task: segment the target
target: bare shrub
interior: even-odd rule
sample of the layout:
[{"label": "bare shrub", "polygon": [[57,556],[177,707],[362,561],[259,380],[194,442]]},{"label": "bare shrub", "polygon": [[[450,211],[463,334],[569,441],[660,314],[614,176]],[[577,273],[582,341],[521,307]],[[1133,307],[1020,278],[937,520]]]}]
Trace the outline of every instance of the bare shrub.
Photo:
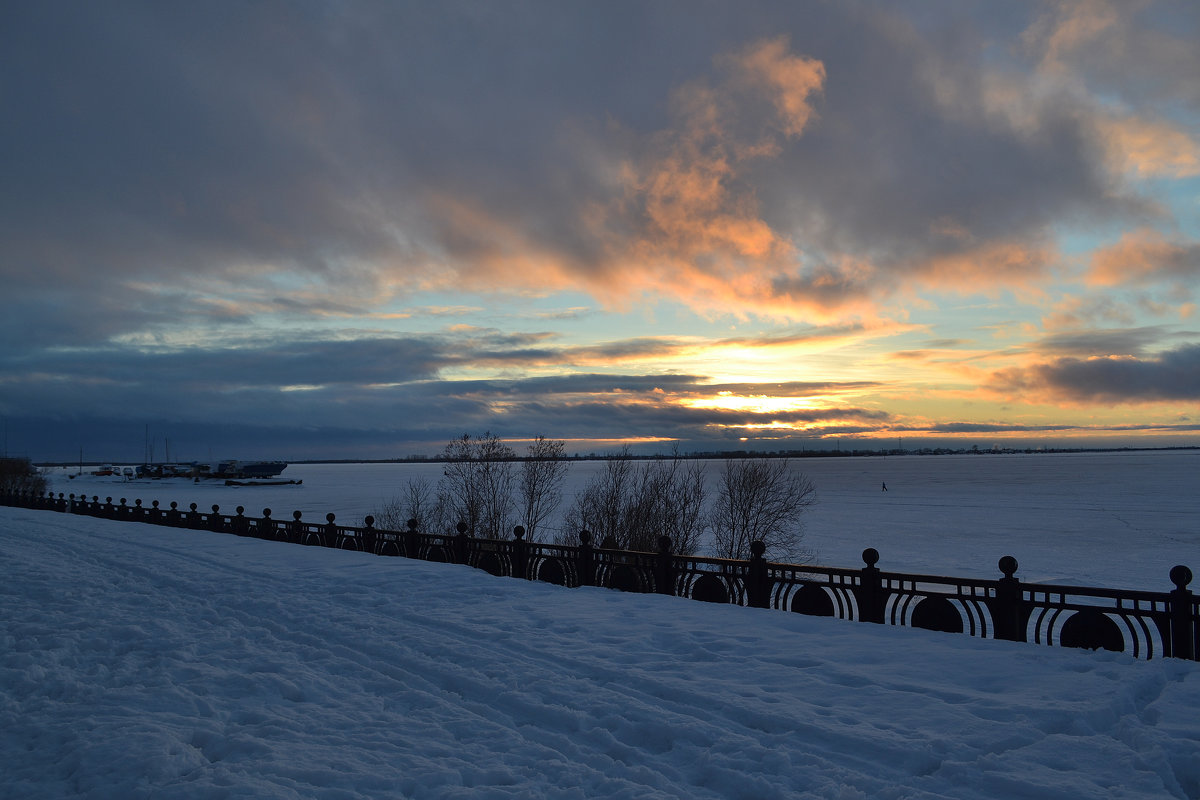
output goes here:
[{"label": "bare shrub", "polygon": [[12,457],[0,458],[0,494],[16,494],[23,493],[46,494],[48,485],[47,480],[40,470],[28,458]]},{"label": "bare shrub", "polygon": [[790,460],[784,458],[727,459],[718,492],[709,516],[714,556],[744,560],[750,557],[750,544],[757,539],[765,542],[767,559],[800,563],[813,560],[813,553],[802,545],[804,535],[801,514],[815,502],[815,488],[805,474],[791,470]]},{"label": "bare shrub", "polygon": [[401,494],[393,498],[371,513],[375,520],[376,529],[397,531],[408,530],[408,520],[416,520],[418,531],[426,533],[450,533],[455,523],[451,518],[450,501],[448,495],[436,491],[434,485],[424,478],[413,478],[407,482]]},{"label": "bare shrub", "polygon": [[688,461],[676,454],[669,458],[657,458],[635,466],[626,449],[620,456],[607,461],[605,468],[577,497],[564,519],[564,529],[556,539],[559,543],[578,544],[580,530],[589,530],[596,545],[629,550],[655,551],[661,536],[671,537],[673,552],[688,554],[697,552],[703,534],[705,494],[703,464]]},{"label": "bare shrub", "polygon": [[556,543],[579,545],[579,531],[586,530],[593,534],[593,542],[597,545],[607,547],[621,547],[624,508],[631,476],[631,464],[626,450],[621,457],[607,460],[603,471],[594,477],[577,497],[565,516],[562,529],[555,538]]}]

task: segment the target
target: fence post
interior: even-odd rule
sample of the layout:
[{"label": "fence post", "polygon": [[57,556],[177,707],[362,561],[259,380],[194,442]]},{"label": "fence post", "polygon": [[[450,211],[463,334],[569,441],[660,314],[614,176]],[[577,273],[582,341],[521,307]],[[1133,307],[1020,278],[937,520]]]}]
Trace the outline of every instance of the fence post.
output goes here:
[{"label": "fence post", "polygon": [[1171,592],[1171,651],[1167,654],[1178,658],[1192,660],[1200,660],[1200,648],[1197,639],[1200,634],[1198,622],[1192,616],[1193,593],[1187,587],[1194,575],[1186,565],[1177,565],[1171,569],[1169,576],[1177,588]]},{"label": "fence post", "polygon": [[418,529],[418,520],[415,518],[410,518],[407,522],[407,531],[403,538],[403,545],[404,551],[402,554],[409,558],[419,559],[420,547]]},{"label": "fence post", "polygon": [[1019,579],[1013,577],[1019,566],[1016,559],[1011,556],[1003,556],[997,564],[1004,577],[998,580],[991,612],[993,620],[995,638],[1010,641],[1025,641],[1025,627],[1022,623],[1021,601],[1022,593]]},{"label": "fence post", "polygon": [[454,540],[454,555],[456,563],[463,564],[468,564],[469,548],[469,537],[467,536],[468,526],[466,522],[461,522],[456,526],[457,534]]},{"label": "fence post", "polygon": [[879,552],[873,548],[867,548],[862,552],[862,557],[866,565],[861,571],[860,583],[855,593],[859,608],[860,621],[871,622],[882,624],[884,620],[884,600],[880,572],[875,566],[879,559]]},{"label": "fence post", "polygon": [[220,512],[220,508],[218,504],[213,504],[211,508],[212,512],[208,521],[208,529],[214,532],[225,532],[224,520]]},{"label": "fence post", "polygon": [[511,546],[512,558],[512,573],[513,577],[527,577],[528,544],[523,538],[526,532],[523,526],[518,525],[514,527],[513,534],[514,538]]},{"label": "fence post", "polygon": [[195,529],[199,529],[202,527],[200,518],[201,516],[197,509],[198,507],[196,503],[191,503],[189,512],[187,513],[188,527]]},{"label": "fence post", "polygon": [[674,595],[675,573],[673,557],[671,550],[672,543],[669,536],[661,536],[658,540],[658,549],[654,571],[655,573],[656,592],[660,594]]},{"label": "fence post", "polygon": [[234,533],[239,536],[246,536],[248,531],[248,521],[244,515],[244,507],[240,505],[236,509],[236,516],[231,521],[231,526]]},{"label": "fence post", "polygon": [[[367,552],[373,555],[377,553],[377,537],[373,526],[367,525],[362,533],[362,549]],[[329,514],[329,523],[333,525],[333,515]]]},{"label": "fence post", "polygon": [[756,540],[750,544],[751,557],[748,563],[746,589],[748,606],[756,608],[768,608],[770,604],[770,580],[764,555],[765,551],[765,544],[761,541]]},{"label": "fence post", "polygon": [[275,522],[271,518],[272,511],[269,507],[262,510],[262,517],[256,524],[256,535],[260,538],[269,539],[275,539]]},{"label": "fence post", "polygon": [[591,543],[592,537],[590,532],[582,530],[579,535],[581,544],[578,551],[577,566],[578,577],[580,586],[593,586],[595,582],[595,570],[594,551]]},{"label": "fence post", "polygon": [[337,527],[335,523],[335,514],[331,512],[326,515],[327,524],[324,527],[321,539],[324,546],[330,548],[336,548],[338,545],[337,541],[338,539]]},{"label": "fence post", "polygon": [[289,525],[289,532],[288,536],[289,540],[298,543],[307,544],[307,538],[305,534],[301,520],[302,512],[298,510],[293,512],[293,520]]},{"label": "fence post", "polygon": [[[377,533],[374,527],[375,518],[371,515],[367,515],[364,519],[363,535],[365,544],[369,544],[370,550],[373,554],[377,552]],[[404,551],[401,534],[397,534],[397,546],[400,552],[398,554],[403,555]]]}]

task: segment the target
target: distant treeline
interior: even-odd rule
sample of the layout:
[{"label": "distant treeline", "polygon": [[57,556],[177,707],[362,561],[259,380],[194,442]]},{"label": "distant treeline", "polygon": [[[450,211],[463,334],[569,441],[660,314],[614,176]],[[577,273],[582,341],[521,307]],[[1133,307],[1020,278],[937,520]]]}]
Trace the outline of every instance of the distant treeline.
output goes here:
[{"label": "distant treeline", "polygon": [[[746,450],[695,451],[670,455],[678,458],[704,460],[747,458],[829,458],[887,456],[979,455],[1178,451],[1200,450],[1200,446],[1124,447],[1084,447],[982,448],[974,446],[970,448],[916,448],[860,449],[751,451]],[[301,459],[287,460],[290,464],[446,463],[447,459],[440,453],[436,455],[412,455],[398,458],[380,459],[349,458],[343,459]],[[664,454],[634,454],[626,452],[601,453],[592,452],[585,454],[562,454],[561,461],[648,460],[663,459]],[[49,467],[94,466],[118,462],[106,461],[38,462],[37,466]],[[505,460],[520,461],[527,460],[526,456],[515,455]]]},{"label": "distant treeline", "polygon": [[[1200,450],[1200,446],[1053,448],[1046,447],[1030,448],[918,448],[864,449],[750,451],[745,450],[697,451],[668,455],[673,458],[708,460],[747,458],[828,458],[909,455],[974,455],[1121,452]],[[440,454],[435,456],[415,455],[390,459],[327,459],[295,460],[288,462],[295,464],[412,463],[440,463],[447,460]],[[664,454],[634,454],[626,452],[564,454],[561,458],[566,461],[651,460],[665,458]],[[524,456],[515,456],[510,460],[519,461],[525,460]]]}]

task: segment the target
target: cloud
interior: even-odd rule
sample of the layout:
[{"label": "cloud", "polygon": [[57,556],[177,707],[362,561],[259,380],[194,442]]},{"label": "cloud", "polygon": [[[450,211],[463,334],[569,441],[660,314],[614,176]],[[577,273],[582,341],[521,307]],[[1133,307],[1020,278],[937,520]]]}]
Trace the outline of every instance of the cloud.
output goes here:
[{"label": "cloud", "polygon": [[1164,120],[1153,120],[1126,115],[1122,116],[1098,117],[1096,121],[1099,134],[1104,141],[1115,171],[1132,173],[1139,177],[1166,176],[1176,178],[1184,178],[1200,174],[1200,142],[1178,125]]},{"label": "cloud", "polygon": [[1045,11],[1028,26],[1021,40],[1037,60],[1041,70],[1058,80],[1078,83],[1098,94],[1117,97],[1131,108],[1178,101],[1193,106],[1200,101],[1200,88],[1192,77],[1200,71],[1200,55],[1194,45],[1200,26],[1200,9],[1190,1],[1128,2],[1121,0],[1053,0],[1044,4]]},{"label": "cloud", "polygon": [[1040,354],[1064,354],[1088,356],[1141,356],[1150,348],[1172,338],[1170,330],[1162,326],[1149,326],[1139,328],[1101,329],[1065,331],[1049,335],[1031,343],[1028,349]]},{"label": "cloud", "polygon": [[[385,4],[316,12],[304,6],[264,6],[239,15],[136,4],[117,14],[82,8],[66,19],[34,6],[13,15],[0,50],[22,113],[0,135],[13,160],[0,215],[0,267],[9,286],[29,297],[64,340],[75,328],[66,317],[94,317],[101,336],[207,323],[202,315],[157,315],[162,299],[198,300],[257,324],[277,317],[372,312],[421,292],[588,292],[613,309],[665,296],[708,314],[753,314],[793,320],[872,319],[895,293],[1038,285],[1056,258],[1048,234],[1054,222],[1086,215],[1115,220],[1146,205],[1112,184],[1088,101],[1061,94],[1042,96],[1019,64],[1002,72],[987,60],[984,33],[969,13],[955,13],[945,27],[916,25],[896,11],[869,5],[811,6],[761,1],[748,13],[671,5],[566,9],[547,4],[501,10],[448,1],[433,14]],[[1164,117],[1129,113],[1109,118],[1109,136],[1144,171],[1181,175],[1191,157]],[[1059,20],[1080,33],[1045,33],[1048,50],[1059,63],[1111,28]],[[57,287],[59,303],[36,296]],[[102,315],[104,307],[124,307],[131,313]]]},{"label": "cloud", "polygon": [[1126,284],[1144,284],[1156,281],[1177,281],[1185,285],[1193,285],[1200,276],[1200,243],[1181,239],[1169,239],[1158,231],[1146,227],[1125,233],[1117,243],[1097,250],[1092,254],[1086,279],[1090,285],[1115,286]]},{"label": "cloud", "polygon": [[1200,400],[1200,345],[1190,344],[1149,357],[1139,357],[1128,355],[1109,355],[1087,358],[1065,357],[1027,367],[1003,370],[994,374],[989,388],[1010,396],[1070,403],[1144,403]]}]

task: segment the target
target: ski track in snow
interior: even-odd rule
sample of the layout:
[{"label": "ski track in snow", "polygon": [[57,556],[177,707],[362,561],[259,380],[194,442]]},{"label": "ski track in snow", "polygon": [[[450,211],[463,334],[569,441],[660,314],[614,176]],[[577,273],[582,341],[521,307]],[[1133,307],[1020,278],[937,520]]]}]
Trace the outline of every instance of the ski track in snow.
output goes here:
[{"label": "ski track in snow", "polygon": [[1124,655],[1072,651],[593,589],[570,589],[493,576],[468,568],[24,510],[0,508],[0,557],[5,565],[0,668],[0,795],[17,798],[466,798],[550,797],[559,798],[1194,798],[1200,796],[1200,664],[1171,660],[1137,662]]}]

